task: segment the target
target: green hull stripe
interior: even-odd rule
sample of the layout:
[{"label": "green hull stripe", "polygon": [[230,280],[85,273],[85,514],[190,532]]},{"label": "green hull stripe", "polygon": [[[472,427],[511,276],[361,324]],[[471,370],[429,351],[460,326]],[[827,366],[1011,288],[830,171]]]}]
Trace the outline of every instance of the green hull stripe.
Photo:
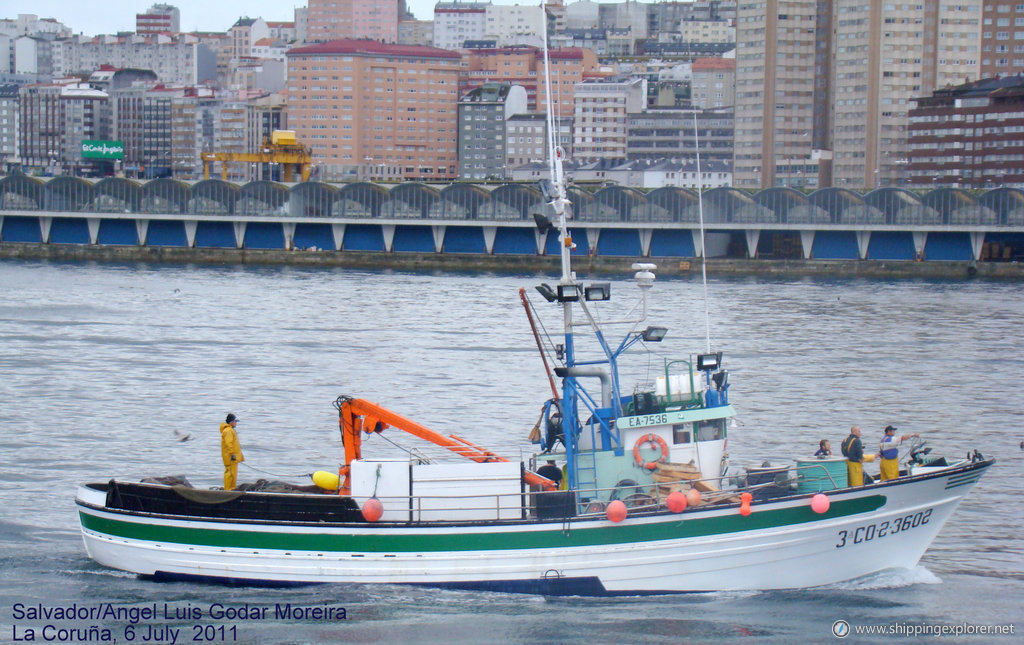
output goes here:
[{"label": "green hull stripe", "polygon": [[833,502],[825,514],[815,514],[806,503],[795,507],[757,512],[755,504],[752,515],[744,517],[735,512],[721,516],[690,520],[685,512],[678,521],[668,521],[652,524],[631,523],[628,519],[620,525],[576,529],[572,524],[566,525],[567,532],[562,532],[563,524],[538,525],[537,531],[502,532],[500,527],[489,533],[461,533],[457,526],[444,533],[414,534],[403,528],[379,528],[384,533],[373,535],[330,535],[311,527],[309,533],[290,533],[185,527],[156,524],[144,524],[97,517],[80,510],[82,528],[98,533],[122,538],[165,543],[191,544],[199,546],[325,552],[365,552],[388,553],[505,550],[574,547],[651,542],[663,540],[732,534],[755,530],[777,528],[874,511],[885,504],[886,498],[879,494],[856,499]]}]

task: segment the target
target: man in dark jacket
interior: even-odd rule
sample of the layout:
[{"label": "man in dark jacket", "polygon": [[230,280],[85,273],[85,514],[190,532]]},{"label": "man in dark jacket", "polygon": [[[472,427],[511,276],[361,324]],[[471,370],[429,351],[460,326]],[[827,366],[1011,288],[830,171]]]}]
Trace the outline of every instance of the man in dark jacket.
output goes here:
[{"label": "man in dark jacket", "polygon": [[862,486],[864,481],[863,466],[864,461],[874,461],[875,455],[865,455],[863,449],[863,445],[861,441],[861,430],[859,426],[853,426],[848,437],[842,442],[841,446],[842,454],[847,457],[848,479],[848,486]]}]

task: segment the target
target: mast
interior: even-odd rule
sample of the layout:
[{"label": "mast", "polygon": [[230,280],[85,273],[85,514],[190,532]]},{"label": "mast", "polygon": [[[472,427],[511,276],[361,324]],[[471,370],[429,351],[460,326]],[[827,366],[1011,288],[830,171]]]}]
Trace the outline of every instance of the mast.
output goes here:
[{"label": "mast", "polygon": [[[559,234],[562,275],[559,282],[560,291],[579,291],[571,265],[571,252],[574,245],[567,225],[567,210],[570,203],[567,197],[563,167],[563,151],[557,144],[555,125],[554,104],[552,97],[549,52],[547,32],[547,4],[545,3],[545,22],[542,33],[547,111],[548,153],[551,190],[550,204],[556,217]],[[572,375],[563,377],[563,394],[561,404],[564,443],[568,465],[568,489],[573,490],[577,489],[576,463],[576,394]],[[572,309],[574,300],[562,299],[564,334],[564,358],[566,366],[572,368],[575,364]]]}]

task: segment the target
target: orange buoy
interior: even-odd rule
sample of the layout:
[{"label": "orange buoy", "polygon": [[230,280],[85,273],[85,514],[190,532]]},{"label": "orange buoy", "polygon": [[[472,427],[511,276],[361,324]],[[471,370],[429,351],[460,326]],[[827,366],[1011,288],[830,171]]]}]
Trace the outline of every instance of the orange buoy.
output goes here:
[{"label": "orange buoy", "polygon": [[690,489],[685,495],[687,501],[689,506],[698,506],[701,502],[701,495],[699,491],[695,489]]},{"label": "orange buoy", "polygon": [[821,514],[827,512],[830,506],[830,501],[827,495],[820,493],[816,493],[811,499],[811,509],[816,513]]},{"label": "orange buoy", "polygon": [[606,509],[606,516],[608,520],[617,523],[622,521],[627,517],[628,511],[624,502],[620,500],[614,500],[609,503]]},{"label": "orange buoy", "polygon": [[666,499],[666,505],[669,510],[674,513],[681,513],[687,508],[687,496],[680,491],[674,491],[669,494]]},{"label": "orange buoy", "polygon": [[381,519],[384,511],[383,506],[379,499],[375,497],[372,497],[363,504],[361,509],[363,517],[369,522],[375,522]]},{"label": "orange buoy", "polygon": [[751,513],[751,507],[750,507],[753,497],[751,493],[745,492],[741,494],[741,505],[739,511],[742,516],[749,516]]}]

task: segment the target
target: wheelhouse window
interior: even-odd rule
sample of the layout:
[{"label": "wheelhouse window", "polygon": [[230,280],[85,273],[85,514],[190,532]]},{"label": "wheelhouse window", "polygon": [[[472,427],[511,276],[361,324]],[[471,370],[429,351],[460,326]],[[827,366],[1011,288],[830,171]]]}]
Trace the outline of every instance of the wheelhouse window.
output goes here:
[{"label": "wheelhouse window", "polygon": [[694,422],[694,430],[697,442],[720,440],[726,438],[726,419],[716,419]]},{"label": "wheelhouse window", "polygon": [[673,424],[673,440],[674,444],[681,444],[690,443],[691,441],[690,424]]}]

